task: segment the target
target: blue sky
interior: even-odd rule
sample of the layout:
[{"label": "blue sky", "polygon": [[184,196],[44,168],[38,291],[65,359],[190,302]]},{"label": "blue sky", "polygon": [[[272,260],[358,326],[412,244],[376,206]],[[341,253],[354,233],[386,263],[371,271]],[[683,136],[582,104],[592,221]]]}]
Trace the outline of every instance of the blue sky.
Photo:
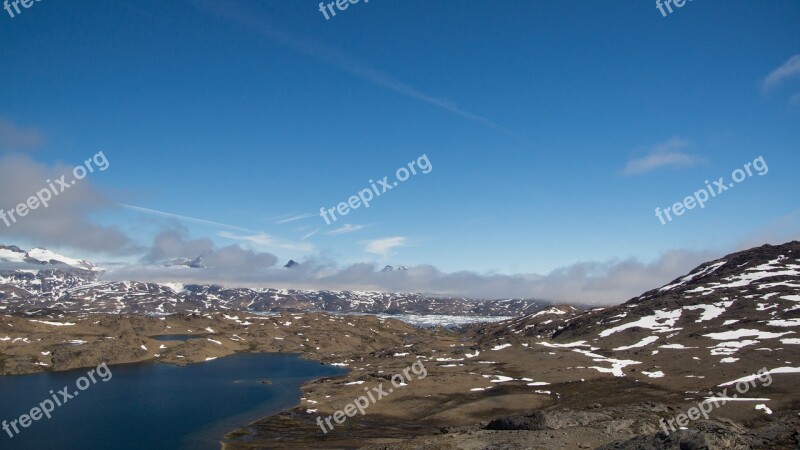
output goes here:
[{"label": "blue sky", "polygon": [[[461,271],[497,275],[569,273],[583,264],[598,264],[581,276],[600,276],[630,262],[656,273],[646,283],[684,273],[692,263],[748,246],[798,237],[800,77],[800,2],[691,2],[664,18],[652,2],[361,1],[327,21],[314,2],[121,1],[58,2],[43,0],[13,18],[0,10],[0,153],[23,157],[45,171],[74,166],[102,150],[110,162],[109,170],[89,176],[85,190],[104,199],[88,207],[78,198],[71,212],[89,223],[124,234],[125,245],[76,245],[77,240],[32,226],[0,227],[0,241],[90,254],[106,261],[141,262],[160,233],[178,228],[184,241],[209,239],[217,249],[232,245],[274,255],[281,264],[290,258],[343,268],[355,263],[431,266],[448,275]],[[663,226],[655,216],[654,208],[668,206],[762,155],[769,169]],[[331,208],[425,153],[434,170],[414,177],[330,226],[318,215],[321,207]],[[0,199],[6,211],[34,192],[6,183]],[[229,225],[239,230],[117,207],[116,203]],[[18,160],[5,159],[6,171],[19,172]],[[677,262],[665,263],[675,251],[691,255]],[[638,160],[647,170],[624,171]],[[347,224],[347,233],[327,234]],[[49,209],[34,212],[44,221]]]}]

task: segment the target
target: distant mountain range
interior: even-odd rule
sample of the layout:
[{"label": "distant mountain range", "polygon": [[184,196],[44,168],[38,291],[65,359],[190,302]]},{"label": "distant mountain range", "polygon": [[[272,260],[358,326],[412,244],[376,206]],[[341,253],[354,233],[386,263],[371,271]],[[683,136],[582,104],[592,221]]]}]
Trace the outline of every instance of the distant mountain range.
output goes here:
[{"label": "distant mountain range", "polygon": [[[549,305],[549,302],[527,299],[476,300],[467,298],[409,293],[393,293],[352,291],[228,288],[216,285],[186,285],[178,283],[116,282],[102,282],[103,270],[88,261],[74,259],[42,249],[35,249],[25,252],[17,247],[0,245],[0,311],[13,312],[35,311],[46,309],[74,312],[134,314],[168,314],[172,313],[231,310],[273,312],[286,311],[321,311],[342,313],[395,314],[428,314],[462,316],[517,316],[535,312]],[[180,258],[167,261],[165,265],[201,269],[205,267],[202,257],[194,258]],[[284,267],[291,268],[300,264],[290,260]],[[405,270],[404,266],[392,270]]]}]

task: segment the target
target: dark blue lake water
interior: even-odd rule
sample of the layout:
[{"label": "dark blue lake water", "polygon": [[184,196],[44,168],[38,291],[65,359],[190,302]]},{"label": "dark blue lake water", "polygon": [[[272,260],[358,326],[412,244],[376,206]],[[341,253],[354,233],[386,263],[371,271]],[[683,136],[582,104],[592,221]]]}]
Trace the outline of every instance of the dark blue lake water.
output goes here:
[{"label": "dark blue lake water", "polygon": [[205,339],[208,335],[203,335],[197,334],[199,335],[183,334],[170,334],[172,335],[167,335],[151,336],[151,338],[158,341],[162,341],[166,342],[171,341],[186,341],[190,339]]},{"label": "dark blue lake water", "polygon": [[[220,449],[219,441],[225,433],[254,420],[295,406],[300,396],[299,386],[310,379],[340,375],[347,370],[301,359],[295,355],[277,354],[238,354],[204,363],[183,367],[161,364],[132,364],[110,367],[112,378],[105,383],[96,375],[97,381],[61,406],[56,406],[49,419],[43,417],[26,428],[18,427],[20,433],[11,439],[7,432],[0,429],[0,449]],[[0,420],[11,422],[52,396],[50,390],[57,391],[68,385],[71,394],[77,391],[76,380],[87,374],[88,368],[73,371],[9,377],[0,377]],[[262,384],[262,380],[269,380],[273,384]]]}]

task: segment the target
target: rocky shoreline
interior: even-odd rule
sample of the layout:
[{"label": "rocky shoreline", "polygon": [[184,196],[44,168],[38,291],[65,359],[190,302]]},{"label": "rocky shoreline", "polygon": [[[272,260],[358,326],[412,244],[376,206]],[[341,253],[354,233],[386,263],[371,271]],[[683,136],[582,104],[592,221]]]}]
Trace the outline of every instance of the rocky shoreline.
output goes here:
[{"label": "rocky shoreline", "polygon": [[[350,368],[345,376],[308,381],[302,388],[302,398],[297,408],[256,421],[225,436],[223,447],[228,450],[267,448],[492,448],[597,448],[604,445],[623,445],[609,448],[635,448],[614,442],[659,434],[658,421],[690,407],[696,400],[686,401],[686,392],[707,389],[734,377],[727,369],[704,367],[702,377],[666,380],[647,376],[643,370],[628,371],[625,377],[615,377],[586,365],[593,359],[575,350],[573,345],[521,334],[501,335],[491,331],[506,324],[479,325],[457,330],[416,328],[399,321],[368,316],[334,316],[320,313],[261,316],[237,311],[160,317],[50,314],[25,317],[4,315],[0,324],[0,362],[0,373],[10,375],[90,367],[104,361],[111,365],[146,361],[181,365],[202,362],[240,352],[298,353],[304,358]],[[427,377],[410,381],[403,388],[370,406],[366,415],[353,417],[330,433],[323,433],[315,419],[332,414],[373,386],[389,385],[391,377],[418,360],[427,369]],[[791,429],[796,420],[770,425],[770,446],[754,446],[748,421],[773,419],[745,404],[728,404],[710,424],[694,423],[715,430],[721,427],[737,436],[729,442],[749,442],[750,448],[772,448],[799,436]],[[799,407],[792,398],[799,387],[795,377],[786,375],[768,393],[785,416]],[[186,341],[157,341],[154,336],[188,334]],[[543,314],[531,328],[542,334],[548,325]],[[661,362],[661,370],[677,371],[680,363],[668,368]],[[643,360],[644,353],[635,349],[630,352]],[[710,440],[705,434],[698,442]]]}]

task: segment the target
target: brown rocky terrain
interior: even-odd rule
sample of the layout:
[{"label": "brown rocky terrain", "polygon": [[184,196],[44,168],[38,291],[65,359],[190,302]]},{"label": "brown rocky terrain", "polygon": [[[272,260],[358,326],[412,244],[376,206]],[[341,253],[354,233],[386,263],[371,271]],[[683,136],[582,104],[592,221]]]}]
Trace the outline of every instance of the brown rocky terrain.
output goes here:
[{"label": "brown rocky terrain", "polygon": [[[800,242],[779,246],[765,246],[709,262],[669,284],[618,306],[581,311],[569,306],[555,307],[503,322],[475,325],[452,330],[416,328],[396,320],[365,316],[341,316],[318,313],[264,315],[227,311],[154,317],[64,313],[48,311],[0,316],[0,370],[4,375],[92,366],[103,361],[113,364],[146,361],[180,364],[197,363],[238,352],[291,352],[329,364],[345,365],[351,371],[345,376],[312,381],[303,386],[303,398],[295,409],[257,421],[225,436],[226,449],[284,448],[531,449],[600,448],[604,449],[799,448],[800,360],[796,331],[800,325]],[[391,385],[391,378],[418,361],[425,365],[426,377],[414,376],[401,387],[326,434],[319,428],[317,418],[330,416],[371,388]],[[660,420],[670,420],[727,389],[728,401],[716,403],[708,419],[690,420],[685,429],[665,434]],[[772,382],[753,381],[743,394],[733,390],[738,381],[766,369]],[[194,337],[185,341],[156,342],[154,335],[188,334]]]}]

